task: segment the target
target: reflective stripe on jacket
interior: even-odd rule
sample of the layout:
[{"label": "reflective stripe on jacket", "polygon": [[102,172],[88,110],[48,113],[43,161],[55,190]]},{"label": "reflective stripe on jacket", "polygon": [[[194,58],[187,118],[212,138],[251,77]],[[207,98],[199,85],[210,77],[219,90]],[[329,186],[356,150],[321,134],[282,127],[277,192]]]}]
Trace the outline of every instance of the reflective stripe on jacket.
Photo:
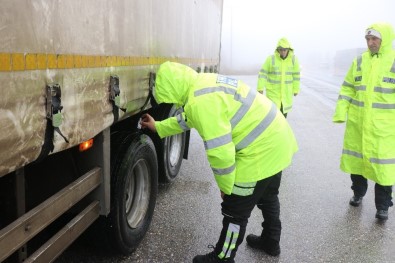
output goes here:
[{"label": "reflective stripe on jacket", "polygon": [[382,37],[382,41],[378,55],[372,55],[367,51],[353,61],[352,65],[346,76],[341,88],[333,120],[335,122],[342,122],[347,121],[341,160],[341,169],[347,173],[359,174],[382,185],[395,185],[395,52],[392,48],[392,42],[395,37],[392,27],[386,24],[376,24],[371,27],[380,32]]},{"label": "reflective stripe on jacket", "polygon": [[[226,194],[232,193],[233,185],[237,182],[247,183],[257,181],[271,176],[282,170],[290,164],[294,153],[298,148],[292,131],[285,119],[272,102],[240,81],[217,74],[206,73],[196,74],[198,73],[177,74],[176,70],[172,67],[173,63],[165,62],[159,69],[157,76],[155,91],[155,98],[159,103],[163,102],[181,104],[185,104],[183,115],[154,123],[160,137],[169,136],[189,128],[195,128],[203,140],[207,156],[219,188]],[[169,97],[183,97],[184,92],[189,95],[181,100],[169,102]],[[173,77],[173,81],[168,82]],[[174,95],[175,91],[178,95]]]}]

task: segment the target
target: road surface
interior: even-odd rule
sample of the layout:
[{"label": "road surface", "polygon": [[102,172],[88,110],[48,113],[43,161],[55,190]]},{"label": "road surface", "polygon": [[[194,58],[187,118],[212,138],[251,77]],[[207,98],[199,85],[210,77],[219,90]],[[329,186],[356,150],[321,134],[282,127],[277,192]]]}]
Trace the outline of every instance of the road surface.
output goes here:
[{"label": "road surface", "polygon": [[[369,181],[369,189],[361,207],[351,207],[348,202],[352,194],[349,175],[340,171],[339,164],[343,138],[344,124],[333,124],[331,120],[342,79],[313,73],[303,75],[300,94],[295,99],[294,107],[287,117],[298,141],[299,150],[294,157],[293,164],[284,170],[280,190],[281,216],[283,227],[281,242],[281,256],[272,257],[248,247],[245,241],[241,244],[236,257],[236,262],[244,263],[257,262],[312,262],[364,262],[368,263],[395,262],[395,214],[392,207],[389,212],[389,220],[383,224],[375,220],[374,184]],[[191,136],[191,143],[189,151],[189,159],[183,162],[179,177],[170,185],[161,185],[153,221],[149,231],[135,253],[126,257],[107,254],[105,250],[90,245],[90,240],[83,238],[66,251],[57,262],[117,262],[121,263],[136,262],[191,262],[195,255],[211,252],[207,245],[215,245],[221,229],[220,195],[205,156],[203,142],[193,129]],[[248,225],[246,234],[253,233],[257,234],[261,232],[261,217],[259,209],[254,209]],[[256,76],[236,76],[248,84],[256,86]]]}]

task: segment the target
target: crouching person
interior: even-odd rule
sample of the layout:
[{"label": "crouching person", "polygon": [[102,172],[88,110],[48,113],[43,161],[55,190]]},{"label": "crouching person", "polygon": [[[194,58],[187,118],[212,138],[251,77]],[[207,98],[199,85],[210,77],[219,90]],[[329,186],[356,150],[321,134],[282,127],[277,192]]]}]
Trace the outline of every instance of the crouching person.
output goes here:
[{"label": "crouching person", "polygon": [[280,251],[279,243],[281,234],[280,205],[278,196],[281,179],[281,171],[291,163],[293,155],[297,150],[297,144],[292,131],[284,117],[274,103],[242,82],[215,73],[199,73],[184,65],[172,62],[164,62],[158,70],[153,94],[157,103],[171,103],[184,107],[184,112],[178,116],[161,121],[156,121],[148,114],[143,115],[141,126],[157,133],[161,138],[179,133],[194,127],[203,139],[208,160],[213,172],[223,200],[222,204],[223,226],[219,239],[213,251],[205,255],[194,256],[193,262],[234,262],[238,247],[244,239],[248,219],[256,204],[261,210],[264,219],[262,232],[259,236],[249,235],[247,239],[249,246],[263,250],[273,256],[279,255]]}]

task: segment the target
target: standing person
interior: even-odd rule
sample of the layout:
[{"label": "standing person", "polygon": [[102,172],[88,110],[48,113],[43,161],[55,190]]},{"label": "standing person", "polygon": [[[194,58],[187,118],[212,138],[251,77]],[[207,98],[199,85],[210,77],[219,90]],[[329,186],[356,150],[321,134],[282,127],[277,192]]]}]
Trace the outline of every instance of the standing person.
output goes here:
[{"label": "standing person", "polygon": [[205,255],[194,256],[193,262],[233,262],[238,247],[242,242],[245,234],[247,222],[252,210],[257,205],[262,211],[264,219],[262,235],[253,239],[253,245],[257,248],[261,249],[272,255],[277,255],[281,252],[279,244],[281,231],[280,210],[278,195],[281,178],[281,171],[291,163],[293,154],[297,151],[297,144],[292,131],[285,119],[272,102],[240,81],[217,74],[211,73],[199,73],[184,65],[167,61],[158,69],[153,96],[158,103],[171,103],[184,107],[184,112],[180,115],[161,121],[155,121],[148,113],[142,117],[141,126],[157,133],[161,138],[179,133],[194,127],[203,139],[207,156],[223,200],[222,204],[223,226],[219,239],[213,251]]},{"label": "standing person", "polygon": [[281,38],[278,42],[277,47],[273,55],[268,56],[259,73],[257,90],[261,93],[266,89],[266,96],[275,103],[286,118],[288,112],[291,110],[293,102],[293,96],[296,96],[300,90],[300,68],[298,60],[289,42],[286,38]]},{"label": "standing person", "polygon": [[346,127],[340,167],[344,172],[351,174],[352,188],[354,194],[349,203],[353,206],[359,206],[367,190],[368,185],[367,178],[375,182],[375,192],[376,218],[383,220],[388,219],[388,210],[392,205],[392,186],[395,182],[395,52],[392,47],[392,43],[395,37],[393,27],[386,23],[376,23],[367,28],[365,34],[368,50],[354,60],[342,84],[333,120],[335,122],[346,122]]}]

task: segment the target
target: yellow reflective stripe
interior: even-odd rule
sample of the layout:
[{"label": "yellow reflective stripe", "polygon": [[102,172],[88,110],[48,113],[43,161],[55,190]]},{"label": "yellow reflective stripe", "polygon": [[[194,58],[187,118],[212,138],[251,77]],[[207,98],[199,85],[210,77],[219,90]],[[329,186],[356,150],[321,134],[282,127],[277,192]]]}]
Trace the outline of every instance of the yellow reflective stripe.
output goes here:
[{"label": "yellow reflective stripe", "polygon": [[378,103],[372,103],[372,108],[387,109],[395,109],[395,104]]},{"label": "yellow reflective stripe", "polygon": [[395,73],[395,60],[391,68],[390,72]]},{"label": "yellow reflective stripe", "polygon": [[190,129],[187,125],[182,114],[178,114],[176,117],[177,119],[178,124],[179,124],[181,129],[184,131],[190,130]]},{"label": "yellow reflective stripe", "polygon": [[363,155],[360,153],[353,151],[345,149],[343,149],[342,152],[342,154],[345,154],[353,156],[359,158],[363,158]]},{"label": "yellow reflective stripe", "polygon": [[273,84],[280,84],[281,82],[282,81],[273,80],[268,78],[268,83]]},{"label": "yellow reflective stripe", "polygon": [[361,71],[362,57],[361,55],[357,57],[357,71]]},{"label": "yellow reflective stripe", "polygon": [[275,118],[277,114],[277,106],[273,103],[272,102],[271,108],[267,114],[259,124],[246,136],[236,145],[236,150],[238,151],[245,148],[264,132],[268,126],[272,123]]},{"label": "yellow reflective stripe", "polygon": [[220,61],[216,59],[180,58],[156,57],[144,57],[122,56],[89,55],[71,54],[55,54],[33,53],[0,53],[0,72],[9,71],[43,70],[46,69],[60,69],[83,68],[115,67],[124,66],[132,66],[159,65],[166,61],[171,61],[186,64],[199,64],[203,63],[207,66],[217,65]]},{"label": "yellow reflective stripe", "polygon": [[25,61],[24,54],[16,53],[18,54],[12,54],[11,58],[12,64],[12,68],[14,71],[18,71],[25,70]]},{"label": "yellow reflective stripe", "polygon": [[[374,87],[374,92],[383,93],[388,94],[395,93],[395,89],[391,88],[390,88]],[[365,89],[366,91],[366,87],[365,85]]]},{"label": "yellow reflective stripe", "polygon": [[212,170],[216,177],[217,176],[227,175],[231,173],[235,170],[236,166],[237,165],[233,164],[229,167],[225,168],[215,168],[211,167]]},{"label": "yellow reflective stripe", "polygon": [[278,75],[278,76],[282,75],[282,72],[280,71],[269,71],[268,74],[273,75]]},{"label": "yellow reflective stripe", "polygon": [[352,98],[348,96],[344,95],[339,95],[338,100],[345,100],[349,102],[353,101],[352,100]]},{"label": "yellow reflective stripe", "polygon": [[205,95],[210,93],[219,92],[223,92],[226,94],[234,95],[237,93],[237,89],[233,88],[226,87],[222,86],[217,86],[215,87],[209,87],[198,90],[194,92],[194,96],[200,96]]},{"label": "yellow reflective stripe", "polygon": [[217,256],[222,259],[225,258],[229,258],[231,254],[231,252],[235,249],[237,240],[239,236],[240,230],[240,225],[229,223],[229,225],[227,231],[226,236],[223,247],[222,248],[222,252]]},{"label": "yellow reflective stripe", "polygon": [[354,85],[345,81],[342,83],[342,86],[353,88],[354,88]]},{"label": "yellow reflective stripe", "polygon": [[394,158],[388,159],[387,159],[371,158],[369,159],[371,163],[384,164],[395,164],[395,160]]},{"label": "yellow reflective stripe", "polygon": [[0,54],[0,71],[11,71],[11,55],[9,54]]},{"label": "yellow reflective stripe", "polygon": [[361,107],[364,107],[364,102],[363,101],[359,101],[354,99],[352,99],[351,104]]},{"label": "yellow reflective stripe", "polygon": [[265,75],[260,75],[259,78],[265,79],[269,78]]},{"label": "yellow reflective stripe", "polygon": [[37,54],[27,54],[26,57],[26,62],[25,60],[26,66],[26,70],[30,70],[38,68],[37,67]]},{"label": "yellow reflective stripe", "polygon": [[208,150],[222,146],[232,142],[232,135],[233,134],[229,133],[209,140],[204,141],[204,146],[206,150]]},{"label": "yellow reflective stripe", "polygon": [[[364,85],[360,85],[362,86],[355,86],[355,90],[358,91],[366,91],[366,86]],[[375,86],[375,90],[376,92],[376,88]]]}]

